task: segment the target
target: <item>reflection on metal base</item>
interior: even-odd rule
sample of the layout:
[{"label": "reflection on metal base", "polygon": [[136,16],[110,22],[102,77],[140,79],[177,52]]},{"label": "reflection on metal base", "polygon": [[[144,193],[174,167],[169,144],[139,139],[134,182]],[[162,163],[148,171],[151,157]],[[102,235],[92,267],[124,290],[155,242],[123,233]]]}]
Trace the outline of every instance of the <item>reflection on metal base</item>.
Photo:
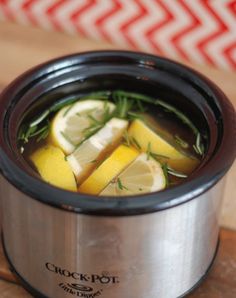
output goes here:
[{"label": "reflection on metal base", "polygon": [[[36,298],[51,298],[44,295],[30,285],[15,269],[14,266],[8,256],[5,246],[4,242],[4,238],[3,233],[1,236],[2,240],[2,244],[4,253],[7,260],[9,264],[10,268],[10,269],[20,283],[25,289],[27,291]],[[219,237],[218,241],[214,255],[212,260],[204,275],[203,275],[195,285],[182,295],[177,297],[178,298],[183,298],[187,296],[191,293],[197,288],[198,288],[205,279],[207,276],[213,265],[219,249],[220,242],[220,238]]]}]

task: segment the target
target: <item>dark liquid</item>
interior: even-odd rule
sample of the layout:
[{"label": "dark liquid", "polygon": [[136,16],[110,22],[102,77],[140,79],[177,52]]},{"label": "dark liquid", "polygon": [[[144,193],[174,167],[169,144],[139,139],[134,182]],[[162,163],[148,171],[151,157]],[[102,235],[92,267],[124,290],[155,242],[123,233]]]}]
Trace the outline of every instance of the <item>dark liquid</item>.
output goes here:
[{"label": "dark liquid", "polygon": [[[179,151],[191,158],[200,160],[199,156],[194,149],[194,145],[196,142],[196,136],[190,128],[171,112],[162,107],[151,104],[144,104],[145,112],[140,113],[142,118],[151,129],[159,135],[166,140]],[[24,148],[22,154],[27,163],[35,170],[36,170],[30,159],[31,154],[41,147],[45,146],[48,142],[48,138],[38,141],[38,136],[30,138],[28,142],[24,144],[19,140],[19,148]],[[185,182],[185,178],[180,178],[174,175],[168,175],[169,179],[169,187]],[[198,161],[195,166],[188,169],[188,174],[194,171],[198,163]],[[49,123],[55,114],[56,113],[51,113],[48,119]],[[37,116],[32,108],[31,115]],[[27,117],[27,122],[29,122],[31,118]],[[109,101],[112,99],[110,97]]]}]

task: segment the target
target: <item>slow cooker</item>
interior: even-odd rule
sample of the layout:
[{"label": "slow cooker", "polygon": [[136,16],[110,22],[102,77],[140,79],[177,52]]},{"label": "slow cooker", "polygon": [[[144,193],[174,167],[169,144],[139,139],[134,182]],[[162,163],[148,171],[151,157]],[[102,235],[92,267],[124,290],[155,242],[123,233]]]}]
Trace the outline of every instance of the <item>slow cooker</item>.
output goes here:
[{"label": "slow cooker", "polygon": [[[236,150],[236,124],[234,108],[220,89],[204,76],[187,67],[167,59],[142,53],[123,51],[99,51],[71,55],[47,62],[32,69],[20,76],[2,92],[0,100],[0,151],[2,218],[2,237],[5,253],[12,269],[27,290],[36,297],[45,297],[60,298],[64,297],[139,298],[151,297],[166,298],[183,297],[193,290],[206,275],[216,255],[219,242],[219,215],[225,174],[233,163]],[[70,192],[52,186],[39,179],[37,175],[28,165],[22,157],[17,146],[17,133],[22,122],[30,114],[33,107],[39,110],[65,97],[76,94],[109,89],[125,89],[160,98],[180,109],[193,121],[200,131],[207,132],[208,138],[207,152],[200,165],[184,183],[175,187],[159,192],[126,197],[100,197]]]}]

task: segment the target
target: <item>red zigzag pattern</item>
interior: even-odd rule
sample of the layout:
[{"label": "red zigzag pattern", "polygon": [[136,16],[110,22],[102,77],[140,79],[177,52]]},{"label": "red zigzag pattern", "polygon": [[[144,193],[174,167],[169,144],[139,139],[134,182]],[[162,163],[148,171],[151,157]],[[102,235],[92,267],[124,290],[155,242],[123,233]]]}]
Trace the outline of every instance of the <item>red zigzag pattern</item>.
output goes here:
[{"label": "red zigzag pattern", "polygon": [[109,41],[121,46],[167,56],[175,59],[182,58],[193,62],[204,63],[228,69],[236,69],[236,0],[213,1],[209,0],[196,0],[192,1],[184,0],[175,1],[171,0],[84,0],[77,1],[65,0],[0,0],[0,18],[13,20],[21,23],[39,26],[52,30],[59,30],[74,34],[78,33],[91,38]]}]

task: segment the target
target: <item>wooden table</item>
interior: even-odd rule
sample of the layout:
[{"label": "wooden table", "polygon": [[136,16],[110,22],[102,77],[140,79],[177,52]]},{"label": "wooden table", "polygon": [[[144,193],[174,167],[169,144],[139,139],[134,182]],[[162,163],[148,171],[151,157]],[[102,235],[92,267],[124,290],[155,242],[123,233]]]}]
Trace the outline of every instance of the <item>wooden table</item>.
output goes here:
[{"label": "wooden table", "polygon": [[[115,49],[116,47],[104,42],[99,43],[76,36],[70,36],[60,33],[42,31],[41,29],[26,27],[9,23],[0,22],[0,88],[6,85],[22,72],[37,64],[56,57],[72,53],[90,50],[109,49]],[[221,224],[224,228],[221,233],[221,244],[219,254],[212,270],[207,278],[199,288],[189,297],[196,298],[232,298],[236,297],[236,221],[235,217],[236,207],[236,164],[234,164],[229,173],[226,184],[221,220]],[[213,80],[216,84],[220,86],[236,107],[236,73],[219,70],[204,66],[189,64],[192,67],[200,71]],[[24,291],[17,283],[10,272],[0,246],[0,276],[6,280],[0,280],[0,297],[5,298],[22,297],[26,298],[31,296]]]}]

